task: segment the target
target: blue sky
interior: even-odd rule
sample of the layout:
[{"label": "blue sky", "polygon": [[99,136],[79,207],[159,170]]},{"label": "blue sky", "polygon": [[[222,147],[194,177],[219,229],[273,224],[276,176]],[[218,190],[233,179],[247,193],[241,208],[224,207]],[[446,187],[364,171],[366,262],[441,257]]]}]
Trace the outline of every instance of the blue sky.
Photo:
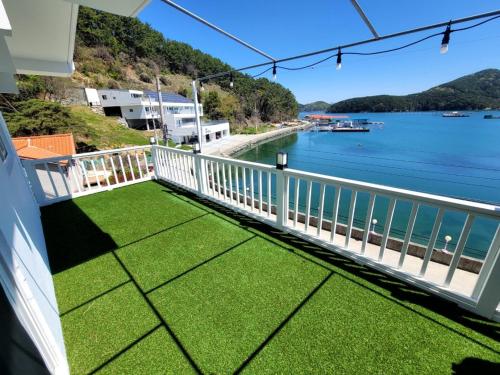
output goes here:
[{"label": "blue sky", "polygon": [[[311,69],[296,72],[278,71],[278,81],[292,91],[301,103],[322,100],[333,102],[357,96],[384,94],[406,94],[421,91],[441,83],[487,68],[500,68],[500,18],[477,28],[452,35],[448,55],[439,54],[440,37],[435,38],[405,50],[380,56],[344,56],[342,70],[335,71],[335,59]],[[254,0],[250,1],[220,0],[178,0],[177,3],[268,53],[276,59],[369,38],[371,34],[348,0]],[[405,29],[500,9],[500,0],[417,0],[358,0],[360,4],[372,22],[379,34],[384,35]],[[265,59],[157,0],[153,1],[138,17],[164,34],[167,38],[185,42],[228,63],[234,67],[240,67],[266,61]],[[424,32],[411,36],[384,41],[350,49],[354,51],[371,51],[395,47],[425,36],[433,32]],[[299,66],[316,60],[320,57],[287,63],[288,66]],[[254,75],[263,68],[247,72]]]}]

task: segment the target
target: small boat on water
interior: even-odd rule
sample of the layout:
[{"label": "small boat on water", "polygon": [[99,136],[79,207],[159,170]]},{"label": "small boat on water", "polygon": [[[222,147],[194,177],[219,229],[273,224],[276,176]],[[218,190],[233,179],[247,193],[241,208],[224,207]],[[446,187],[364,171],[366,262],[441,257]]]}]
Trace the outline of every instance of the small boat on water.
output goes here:
[{"label": "small boat on water", "polygon": [[454,112],[446,112],[442,114],[442,117],[469,117],[470,115],[468,114],[456,111],[452,111]]},{"label": "small boat on water", "polygon": [[482,118],[487,119],[500,119],[500,116],[496,116],[489,114],[488,115],[484,115],[484,117]]},{"label": "small boat on water", "polygon": [[331,129],[332,132],[369,132],[370,130],[368,127],[364,127],[356,125],[353,121],[342,121],[344,122],[339,122],[333,125]]}]

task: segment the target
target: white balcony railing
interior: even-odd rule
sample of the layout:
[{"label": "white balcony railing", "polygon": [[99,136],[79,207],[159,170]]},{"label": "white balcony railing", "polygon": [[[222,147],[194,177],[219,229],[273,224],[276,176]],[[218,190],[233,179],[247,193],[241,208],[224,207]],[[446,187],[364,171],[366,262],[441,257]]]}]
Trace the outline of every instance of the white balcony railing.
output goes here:
[{"label": "white balcony railing", "polygon": [[153,169],[150,159],[150,146],[140,146],[113,150],[95,152],[36,160],[23,160],[22,163],[26,171],[33,192],[38,202],[42,206],[77,197],[149,180],[153,177]]},{"label": "white balcony railing", "polygon": [[[500,288],[500,207],[445,197],[305,172],[291,169],[279,170],[273,166],[199,154],[160,146],[153,146],[151,151],[155,178],[173,184],[226,207],[347,257],[361,264],[369,266],[452,301],[467,309],[486,317],[500,321]],[[127,184],[151,179],[145,148],[133,148],[67,157],[25,162],[30,180],[40,205]],[[473,259],[463,255],[474,225],[481,226],[485,219],[496,228],[488,239],[489,246],[484,259]],[[142,159],[142,174],[128,181],[98,186],[85,178],[110,170],[115,174],[114,162],[124,170],[123,163],[133,168],[134,159],[138,166]],[[444,219],[450,214],[462,216],[460,235],[454,249],[449,251],[436,248],[437,239]],[[425,243],[412,242],[414,229],[420,213],[429,209],[435,211]],[[55,189],[49,166],[55,161],[64,161],[77,167],[73,179],[61,177],[62,185]],[[400,239],[390,235],[396,208],[402,205],[408,206],[407,225]],[[370,228],[375,205],[380,200],[388,201],[384,218],[377,217],[384,225],[382,233],[374,233]],[[354,219],[356,211],[364,205],[364,218],[359,226]],[[340,212],[341,200],[348,200],[347,217],[342,218]],[[65,175],[60,164],[54,168],[61,175]],[[66,187],[65,179],[73,188]],[[82,167],[82,161],[87,161],[87,165]],[[317,194],[312,200],[313,189]],[[366,199],[361,204],[361,195]]]}]

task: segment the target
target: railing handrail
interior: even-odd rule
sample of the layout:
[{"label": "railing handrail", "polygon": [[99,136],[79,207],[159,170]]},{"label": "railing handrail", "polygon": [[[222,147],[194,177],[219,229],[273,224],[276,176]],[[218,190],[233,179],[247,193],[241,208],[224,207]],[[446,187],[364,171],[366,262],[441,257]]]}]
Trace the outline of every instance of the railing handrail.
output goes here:
[{"label": "railing handrail", "polygon": [[76,159],[95,156],[104,155],[137,150],[149,149],[152,146],[148,145],[141,146],[135,146],[117,149],[105,150],[98,151],[94,152],[75,154],[64,155],[56,157],[46,158],[29,160],[31,159],[24,159],[22,163],[31,164],[39,164],[46,163],[55,162],[72,159]]},{"label": "railing handrail", "polygon": [[453,208],[459,210],[466,210],[480,215],[493,217],[497,219],[500,218],[500,206],[465,200],[461,199],[426,193],[365,182],[335,177],[314,173],[291,169],[285,169],[284,172],[286,175],[328,184],[346,186],[357,191],[372,193],[388,196],[395,197],[399,199],[414,201],[421,201],[433,206],[444,206],[448,208]]}]

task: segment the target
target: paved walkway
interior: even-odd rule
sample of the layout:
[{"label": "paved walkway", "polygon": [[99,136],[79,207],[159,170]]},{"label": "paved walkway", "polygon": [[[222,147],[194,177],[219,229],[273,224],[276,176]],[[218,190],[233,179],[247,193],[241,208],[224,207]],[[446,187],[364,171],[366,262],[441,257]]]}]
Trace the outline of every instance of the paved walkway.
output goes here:
[{"label": "paved walkway", "polygon": [[224,139],[222,139],[212,143],[204,144],[202,150],[204,154],[225,156],[229,156],[234,153],[243,149],[249,147],[265,140],[274,138],[302,130],[311,125],[310,124],[283,128],[260,134],[255,134],[247,135],[241,134],[233,135]]}]

